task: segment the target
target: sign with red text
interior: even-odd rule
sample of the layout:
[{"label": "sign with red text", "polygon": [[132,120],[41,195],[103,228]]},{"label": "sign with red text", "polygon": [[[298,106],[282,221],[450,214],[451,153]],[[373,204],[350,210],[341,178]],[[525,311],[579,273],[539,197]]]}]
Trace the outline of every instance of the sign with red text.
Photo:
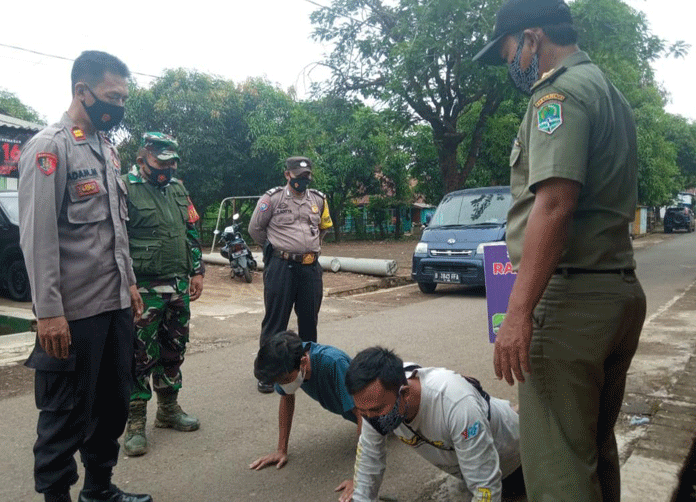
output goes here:
[{"label": "sign with red text", "polygon": [[506,244],[501,242],[484,246],[484,267],[487,305],[489,333],[489,342],[495,342],[497,332],[505,317],[509,299],[516,276],[509,258]]},{"label": "sign with red text", "polygon": [[18,177],[17,168],[22,145],[35,134],[34,132],[18,131],[0,132],[0,176],[14,177]]}]

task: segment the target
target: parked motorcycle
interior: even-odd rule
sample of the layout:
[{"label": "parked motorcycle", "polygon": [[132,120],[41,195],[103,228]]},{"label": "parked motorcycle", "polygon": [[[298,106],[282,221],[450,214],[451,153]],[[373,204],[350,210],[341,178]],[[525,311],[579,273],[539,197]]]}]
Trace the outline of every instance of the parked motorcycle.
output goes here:
[{"label": "parked motorcycle", "polygon": [[257,263],[254,258],[250,249],[241,235],[239,219],[239,213],[233,214],[233,224],[225,228],[220,237],[221,241],[225,244],[220,248],[220,254],[224,257],[229,260],[231,271],[231,276],[243,276],[247,283],[252,283],[252,271],[257,269]]}]

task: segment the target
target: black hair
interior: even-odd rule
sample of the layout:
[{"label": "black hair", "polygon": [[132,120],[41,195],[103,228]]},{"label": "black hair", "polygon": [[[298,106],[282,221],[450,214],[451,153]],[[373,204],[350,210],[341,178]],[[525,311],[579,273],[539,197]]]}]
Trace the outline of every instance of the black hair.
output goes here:
[{"label": "black hair", "polygon": [[254,374],[257,379],[263,383],[272,383],[282,376],[300,368],[301,359],[306,350],[302,341],[297,334],[292,331],[284,331],[274,335],[270,338],[261,346],[254,363]]},{"label": "black hair", "polygon": [[130,72],[127,66],[121,60],[114,56],[104,52],[98,51],[84,51],[80,55],[74,62],[71,73],[72,94],[74,95],[76,83],[81,81],[85,82],[91,86],[96,86],[102,81],[105,73],[109,72],[127,79],[130,77]]},{"label": "black hair", "polygon": [[578,33],[574,26],[570,23],[563,23],[559,24],[541,26],[542,30],[553,44],[561,46],[566,46],[576,44],[578,40]]},{"label": "black hair", "polygon": [[345,379],[346,386],[350,395],[355,395],[374,381],[379,379],[385,389],[397,392],[402,385],[408,385],[402,361],[392,350],[377,346],[366,349],[357,354],[352,360],[347,371]]}]

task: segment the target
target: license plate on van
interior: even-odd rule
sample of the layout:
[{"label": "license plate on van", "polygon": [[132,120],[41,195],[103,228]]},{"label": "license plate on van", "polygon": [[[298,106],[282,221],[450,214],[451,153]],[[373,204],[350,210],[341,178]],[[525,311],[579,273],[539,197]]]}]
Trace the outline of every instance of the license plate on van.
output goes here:
[{"label": "license plate on van", "polygon": [[459,273],[447,272],[435,272],[434,279],[436,282],[445,283],[460,283],[460,277]]}]

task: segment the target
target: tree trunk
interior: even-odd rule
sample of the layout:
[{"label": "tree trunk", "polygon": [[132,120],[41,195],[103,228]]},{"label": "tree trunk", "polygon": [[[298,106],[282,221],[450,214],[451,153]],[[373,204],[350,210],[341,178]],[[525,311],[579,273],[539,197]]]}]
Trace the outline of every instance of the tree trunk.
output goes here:
[{"label": "tree trunk", "polygon": [[444,191],[446,193],[463,188],[468,177],[474,167],[483,138],[488,118],[498,109],[502,99],[502,93],[494,88],[487,94],[476,125],[473,130],[465,163],[463,167],[459,164],[457,157],[458,146],[465,138],[464,134],[458,133],[433,131],[435,145],[437,149],[440,168],[442,176]]},{"label": "tree trunk", "polygon": [[435,136],[435,142],[438,152],[439,165],[441,170],[444,193],[448,193],[455,190],[462,188],[463,184],[460,174],[460,168],[457,157],[457,149],[464,136],[453,138],[452,135],[445,133],[439,137]]},{"label": "tree trunk", "polygon": [[403,233],[402,229],[401,212],[401,205],[397,205],[396,208],[395,230],[395,238],[398,239],[402,237]]}]

